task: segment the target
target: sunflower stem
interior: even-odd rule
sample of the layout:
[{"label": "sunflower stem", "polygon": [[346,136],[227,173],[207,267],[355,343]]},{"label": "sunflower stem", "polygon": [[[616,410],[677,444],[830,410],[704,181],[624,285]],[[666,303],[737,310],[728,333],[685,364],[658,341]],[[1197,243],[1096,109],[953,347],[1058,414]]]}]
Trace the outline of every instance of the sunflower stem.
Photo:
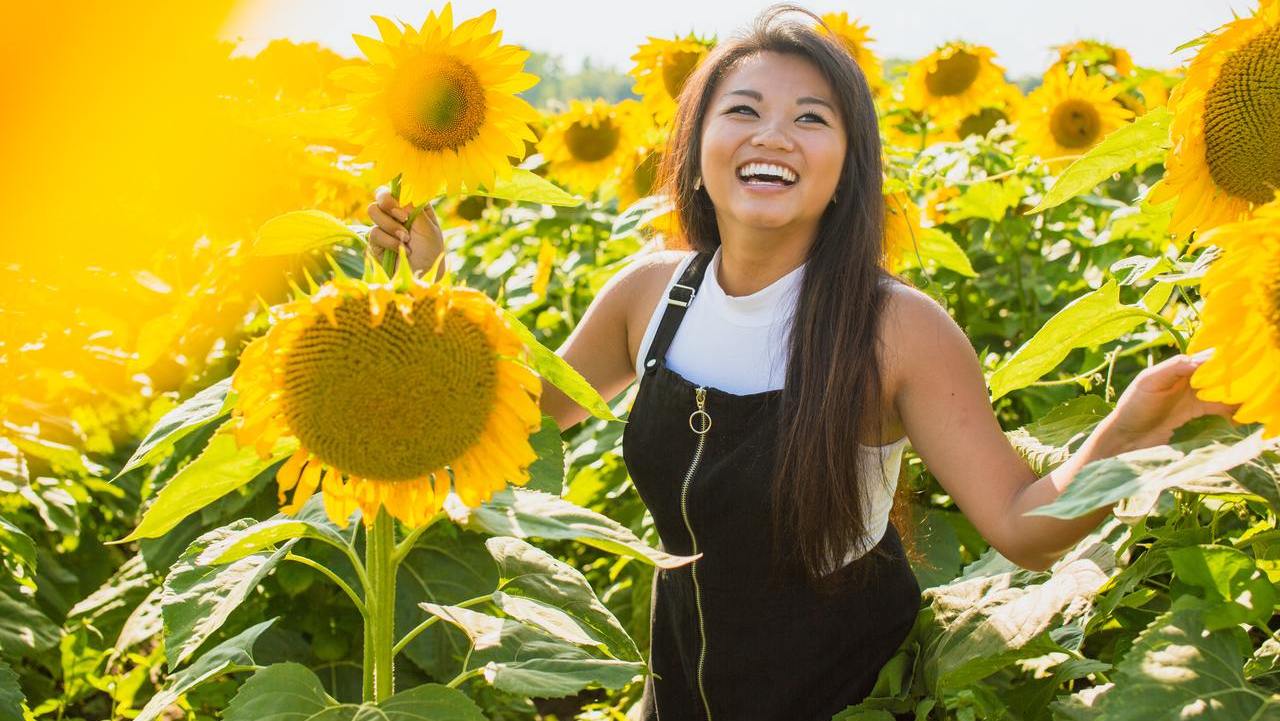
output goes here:
[{"label": "sunflower stem", "polygon": [[366,550],[366,564],[370,582],[370,591],[367,604],[370,611],[370,635],[366,637],[366,658],[372,655],[372,698],[367,700],[379,703],[394,694],[394,616],[395,612],[396,568],[393,558],[395,547],[395,523],[384,508],[380,508],[367,537]]},{"label": "sunflower stem", "polygon": [[1180,353],[1186,354],[1188,342],[1182,333],[1169,320],[1158,314],[1143,310],[1140,314],[1162,326],[1172,336],[1179,347]]},{"label": "sunflower stem", "polygon": [[291,553],[285,556],[284,560],[296,562],[309,567],[321,573],[346,593],[363,617],[368,617],[368,609],[351,587],[343,579],[321,564],[309,558]]},{"label": "sunflower stem", "polygon": [[447,514],[442,510],[437,513],[424,524],[411,530],[397,545],[392,557],[392,562],[397,566],[405,559],[415,544],[418,538],[430,528],[438,520],[444,517]]}]

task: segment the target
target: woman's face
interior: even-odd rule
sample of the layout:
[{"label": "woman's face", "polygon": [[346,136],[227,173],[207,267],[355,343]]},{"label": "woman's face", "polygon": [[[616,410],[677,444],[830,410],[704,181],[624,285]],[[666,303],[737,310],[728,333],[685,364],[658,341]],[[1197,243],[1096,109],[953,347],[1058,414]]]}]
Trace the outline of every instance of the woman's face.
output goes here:
[{"label": "woman's face", "polygon": [[713,202],[722,234],[729,225],[763,230],[816,225],[836,191],[846,151],[846,134],[830,84],[814,64],[796,55],[765,52],[743,59],[715,88],[702,126],[701,170],[704,186]]}]

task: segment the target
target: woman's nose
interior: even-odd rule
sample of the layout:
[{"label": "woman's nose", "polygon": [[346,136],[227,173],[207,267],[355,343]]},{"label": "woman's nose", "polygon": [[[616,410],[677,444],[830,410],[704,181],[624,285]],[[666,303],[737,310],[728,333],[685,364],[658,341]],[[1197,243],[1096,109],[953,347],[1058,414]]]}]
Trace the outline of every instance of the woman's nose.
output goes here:
[{"label": "woman's nose", "polygon": [[752,139],[753,146],[789,151],[793,148],[791,137],[780,127],[778,122],[766,122],[759,129]]}]

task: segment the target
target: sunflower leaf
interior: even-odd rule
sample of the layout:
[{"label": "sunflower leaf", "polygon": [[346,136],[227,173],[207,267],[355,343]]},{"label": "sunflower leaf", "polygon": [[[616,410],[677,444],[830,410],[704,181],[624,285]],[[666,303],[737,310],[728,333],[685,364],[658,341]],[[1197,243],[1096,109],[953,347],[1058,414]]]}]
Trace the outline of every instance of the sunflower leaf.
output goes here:
[{"label": "sunflower leaf", "polygon": [[967,277],[978,277],[964,251],[949,234],[937,228],[924,228],[915,238],[915,249],[904,253],[904,267],[919,267],[922,259],[925,268],[940,267],[949,269]]},{"label": "sunflower leaf", "polygon": [[1161,158],[1169,146],[1168,133],[1172,115],[1166,107],[1157,107],[1135,121],[1109,134],[1096,146],[1065,169],[1038,205],[1026,213],[1034,214],[1059,205],[1095,187],[1108,177],[1137,163]]},{"label": "sunflower leaf", "polygon": [[1072,301],[1046,322],[1042,328],[993,371],[988,380],[993,401],[1010,392],[1031,384],[1058,365],[1075,348],[1095,346],[1115,340],[1142,323],[1147,314],[1147,310],[1119,303],[1119,287],[1115,280],[1110,280],[1098,289]]},{"label": "sunflower leaf", "polygon": [[145,538],[156,538],[165,534],[179,524],[184,518],[250,481],[274,463],[296,451],[298,440],[290,436],[282,437],[277,443],[271,455],[265,459],[260,458],[253,446],[239,447],[232,433],[223,426],[214,435],[201,454],[180,470],[164,487],[144,514],[142,521],[127,537],[113,543],[123,543]]},{"label": "sunflower leaf", "polygon": [[515,168],[509,178],[496,180],[492,189],[481,187],[474,190],[462,189],[464,194],[478,195],[514,201],[519,201],[566,207],[574,207],[582,204],[582,199],[562,189],[558,186],[526,169]]},{"label": "sunflower leaf", "polygon": [[18,677],[4,660],[0,660],[0,721],[22,721],[23,717],[22,705],[25,700],[22,690],[18,682]]},{"label": "sunflower leaf", "polygon": [[291,211],[266,221],[259,229],[250,251],[253,256],[291,255],[329,246],[334,243],[348,239],[363,240],[360,236],[337,218],[325,212],[316,210]]},{"label": "sunflower leaf", "polygon": [[540,343],[515,314],[505,308],[499,308],[512,329],[521,339],[528,348],[532,367],[545,381],[549,381],[571,399],[591,413],[594,417],[610,421],[622,420],[614,415],[606,402],[592,386],[576,370],[553,351]]},{"label": "sunflower leaf", "polygon": [[188,667],[173,676],[170,684],[152,697],[136,717],[134,721],[154,721],[184,694],[201,684],[222,674],[253,669],[257,666],[252,655],[252,650],[259,636],[278,620],[273,618],[251,627],[211,649]]},{"label": "sunflower leaf", "polygon": [[116,480],[130,471],[152,462],[182,438],[222,416],[229,411],[234,394],[231,388],[231,378],[228,377],[203,389],[164,415],[148,433],[125,465],[112,480]]}]

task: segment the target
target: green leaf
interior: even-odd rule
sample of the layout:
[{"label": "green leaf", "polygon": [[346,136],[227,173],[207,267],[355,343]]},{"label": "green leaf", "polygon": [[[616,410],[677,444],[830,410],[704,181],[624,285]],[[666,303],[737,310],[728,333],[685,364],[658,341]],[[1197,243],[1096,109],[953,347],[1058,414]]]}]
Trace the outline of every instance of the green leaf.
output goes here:
[{"label": "green leaf", "polygon": [[24,721],[23,705],[25,698],[18,681],[18,677],[4,660],[0,659],[0,721]]},{"label": "green leaf", "polygon": [[[507,614],[575,643],[600,645],[617,658],[634,661],[644,660],[641,653],[618,620],[600,600],[584,576],[571,566],[520,539],[508,537],[493,537],[484,542],[498,565],[501,581],[501,596],[495,597],[496,604]],[[540,614],[538,608],[528,608],[512,602],[516,597],[534,600],[558,609],[566,618]],[[565,633],[558,632],[558,628],[567,628]]]},{"label": "green leaf", "polygon": [[945,215],[945,222],[952,223],[971,218],[983,219],[996,224],[1004,219],[1010,209],[1017,207],[1027,191],[1027,184],[1025,180],[1016,177],[1003,180],[980,181],[966,187],[961,195],[952,201],[952,209]]},{"label": "green leaf", "polygon": [[60,629],[46,615],[36,608],[34,599],[10,580],[0,585],[0,648],[10,657],[30,656],[53,648],[59,643]]},{"label": "green leaf", "polygon": [[1027,213],[1032,214],[1054,207],[1090,190],[1115,173],[1126,169],[1140,162],[1161,159],[1169,145],[1168,134],[1172,115],[1166,107],[1161,105],[1135,121],[1114,131],[1082,157],[1066,168],[1038,205]]},{"label": "green leaf", "polygon": [[211,649],[188,667],[173,676],[169,685],[154,695],[133,721],[156,721],[164,711],[184,694],[205,682],[222,674],[255,669],[256,665],[253,659],[252,649],[259,636],[278,619],[273,618],[251,627]]},{"label": "green leaf", "polygon": [[260,669],[241,687],[221,718],[227,721],[485,721],[479,706],[463,693],[439,684],[426,684],[396,694],[379,704],[340,704],[326,693],[320,680],[311,670],[297,663],[279,663]]},{"label": "green leaf", "polygon": [[0,549],[3,549],[6,560],[11,559],[26,570],[29,575],[36,572],[36,550],[34,542],[27,534],[4,518],[0,516]]},{"label": "green leaf", "polygon": [[1124,500],[1123,507],[1117,506],[1115,513],[1119,518],[1149,515],[1162,491],[1175,487],[1199,491],[1209,490],[1206,479],[1218,478],[1221,483],[1234,485],[1225,472],[1257,457],[1276,442],[1262,440],[1260,429],[1245,439],[1232,443],[1193,441],[1143,448],[1089,463],[1082,467],[1061,495],[1050,503],[1031,510],[1026,514],[1068,519],[1083,516],[1099,508]]},{"label": "green leaf", "polygon": [[272,547],[281,542],[304,539],[318,540],[342,550],[348,547],[347,541],[337,526],[330,521],[324,509],[322,494],[311,496],[295,516],[281,513],[267,520],[258,522],[209,546],[200,559],[198,563],[215,565],[230,563]]},{"label": "green leaf", "polygon": [[685,557],[672,555],[651,547],[644,543],[627,528],[607,517],[548,494],[525,489],[508,487],[477,508],[461,510],[460,525],[492,535],[533,538],[574,540],[608,552],[637,559],[661,568],[677,568],[695,560],[698,556]]},{"label": "green leaf", "polygon": [[200,391],[184,402],[164,415],[148,433],[123,468],[116,475],[114,480],[137,468],[150,463],[173,446],[180,439],[229,412],[231,395],[231,378],[226,378]]},{"label": "green leaf", "polygon": [[530,481],[523,487],[556,495],[562,495],[564,488],[565,465],[564,444],[558,426],[553,417],[545,415],[542,418],[542,425],[539,431],[530,436],[530,443],[538,458],[529,467]]},{"label": "green leaf", "polygon": [[1192,718],[1211,718],[1217,720],[1245,720],[1276,718],[1280,715],[1280,695],[1268,693],[1246,680],[1243,672],[1244,660],[1239,650],[1240,629],[1210,634],[1203,622],[1203,602],[1193,596],[1179,596],[1170,609],[1156,618],[1139,634],[1113,674],[1114,686],[1095,705],[1095,717],[1103,721],[1181,721]]},{"label": "green leaf", "polygon": [[215,433],[202,453],[183,468],[167,483],[147,510],[137,528],[119,543],[145,538],[154,538],[164,535],[185,518],[221,497],[247,483],[274,463],[296,451],[299,442],[289,435],[280,439],[267,459],[260,458],[252,446],[239,447],[231,433],[223,427]]},{"label": "green leaf", "polygon": [[260,582],[279,562],[290,549],[292,542],[271,554],[257,553],[242,557],[230,564],[213,565],[207,560],[211,547],[233,545],[254,523],[249,519],[243,519],[204,534],[191,543],[171,569],[163,583],[162,612],[164,620],[166,660],[170,670],[175,669],[192,655],[206,639],[219,629],[228,617],[257,587]]},{"label": "green leaf", "polygon": [[496,617],[463,608],[422,603],[423,609],[458,627],[468,636],[474,648],[469,660],[469,669],[484,667],[484,678],[501,691],[538,698],[563,697],[577,692],[594,683],[612,689],[622,688],[647,669],[643,662],[595,657],[576,645],[566,643],[520,622]]},{"label": "green leaf", "polygon": [[316,210],[291,211],[266,221],[259,229],[249,253],[254,256],[291,255],[329,246],[348,239],[362,241],[362,237],[337,218],[325,212]]},{"label": "green leaf", "polygon": [[659,195],[641,198],[629,206],[615,217],[611,231],[611,239],[619,239],[629,237],[637,232],[639,228],[648,225],[652,220],[673,210],[675,205],[665,196]]},{"label": "green leaf", "polygon": [[1260,571],[1250,556],[1232,547],[1213,544],[1198,544],[1169,550],[1168,555],[1179,580],[1204,590],[1207,601],[1216,602],[1206,614],[1206,625],[1215,631],[1247,622],[1264,629],[1272,615],[1276,600],[1276,592],[1267,577]]},{"label": "green leaf", "polygon": [[514,201],[521,201],[555,206],[570,207],[581,205],[583,199],[564,190],[558,186],[528,170],[515,168],[509,178],[497,180],[492,190],[481,188],[474,190],[461,190],[463,194],[479,195]]},{"label": "green leaf", "polygon": [[973,268],[965,252],[949,234],[937,228],[923,228],[915,239],[916,245],[915,250],[906,252],[903,257],[905,267],[921,267],[921,259],[926,270],[941,266],[967,277],[977,277],[977,273]]},{"label": "green leaf", "polygon": [[1011,444],[1038,476],[1044,476],[1074,453],[1097,425],[1111,410],[1111,405],[1099,396],[1087,394],[1072,399],[1063,404],[1055,406],[1039,419],[1006,434]]},{"label": "green leaf", "polygon": [[1144,322],[1146,310],[1119,303],[1119,288],[1114,280],[1109,280],[1099,288],[1072,301],[1046,322],[1044,326],[993,372],[988,380],[993,401],[1012,391],[1029,385],[1057,366],[1075,348],[1092,347],[1115,340]]},{"label": "green leaf", "polygon": [[591,385],[576,370],[553,351],[540,343],[515,314],[505,308],[500,308],[513,330],[528,348],[533,368],[545,381],[549,381],[577,403],[597,418],[612,421],[622,420],[613,414],[607,403]]}]

